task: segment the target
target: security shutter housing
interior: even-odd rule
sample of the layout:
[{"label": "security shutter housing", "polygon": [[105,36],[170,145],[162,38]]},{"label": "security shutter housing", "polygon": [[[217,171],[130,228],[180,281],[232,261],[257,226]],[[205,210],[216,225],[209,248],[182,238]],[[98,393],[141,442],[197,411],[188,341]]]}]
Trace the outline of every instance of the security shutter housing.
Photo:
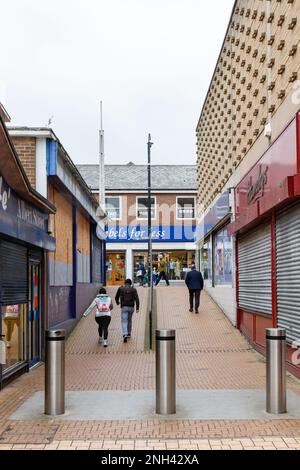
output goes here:
[{"label": "security shutter housing", "polygon": [[271,253],[271,228],[270,224],[266,224],[259,227],[250,233],[241,237],[238,241],[238,290],[239,308],[255,313],[272,314]]},{"label": "security shutter housing", "polygon": [[287,339],[291,341],[299,340],[300,336],[300,206],[299,204],[282,213],[277,217],[276,230],[277,282],[277,306],[278,326],[287,329]]},{"label": "security shutter housing", "polygon": [[24,247],[4,240],[0,240],[0,300],[3,305],[8,305],[23,304],[28,302],[28,282],[27,249]]}]

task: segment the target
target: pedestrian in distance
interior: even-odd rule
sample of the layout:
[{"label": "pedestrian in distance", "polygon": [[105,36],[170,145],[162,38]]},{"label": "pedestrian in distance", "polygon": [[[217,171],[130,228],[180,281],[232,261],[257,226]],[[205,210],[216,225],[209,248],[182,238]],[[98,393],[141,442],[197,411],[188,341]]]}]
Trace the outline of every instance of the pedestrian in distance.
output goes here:
[{"label": "pedestrian in distance", "polygon": [[100,288],[99,293],[96,298],[96,314],[95,319],[98,325],[99,339],[100,345],[103,341],[104,348],[108,346],[108,328],[111,321],[111,311],[113,310],[113,306],[112,299],[109,297],[105,288]]},{"label": "pedestrian in distance", "polygon": [[121,325],[124,344],[131,337],[132,327],[132,318],[136,306],[136,312],[139,312],[139,308],[140,304],[138,293],[135,287],[133,287],[131,279],[126,279],[124,286],[119,287],[115,297],[116,304],[119,305],[121,304]]},{"label": "pedestrian in distance", "polygon": [[157,280],[155,284],[156,287],[162,279],[164,279],[166,283],[167,286],[169,286],[169,282],[166,271],[166,261],[162,258],[159,262],[159,274]]},{"label": "pedestrian in distance", "polygon": [[137,277],[139,281],[139,285],[142,286],[143,286],[145,274],[146,274],[146,271],[144,263],[143,263],[141,259],[138,266]]},{"label": "pedestrian in distance", "polygon": [[194,304],[194,299],[195,301],[195,313],[197,314],[199,313],[200,297],[201,291],[203,290],[204,284],[203,278],[201,272],[200,272],[196,270],[195,264],[191,265],[191,271],[187,273],[186,277],[185,282],[189,290],[190,313],[191,312],[193,312]]}]

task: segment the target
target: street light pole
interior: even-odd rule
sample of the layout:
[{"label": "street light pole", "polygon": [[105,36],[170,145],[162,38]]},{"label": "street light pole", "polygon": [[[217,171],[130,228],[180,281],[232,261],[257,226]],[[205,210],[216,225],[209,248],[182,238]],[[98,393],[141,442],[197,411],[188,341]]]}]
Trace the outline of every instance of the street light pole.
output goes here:
[{"label": "street light pole", "polygon": [[149,343],[150,351],[152,348],[152,321],[153,299],[153,277],[152,254],[152,220],[151,187],[151,148],[153,144],[151,141],[151,136],[149,133],[148,137],[148,141],[147,145],[148,151],[148,276],[149,298]]}]

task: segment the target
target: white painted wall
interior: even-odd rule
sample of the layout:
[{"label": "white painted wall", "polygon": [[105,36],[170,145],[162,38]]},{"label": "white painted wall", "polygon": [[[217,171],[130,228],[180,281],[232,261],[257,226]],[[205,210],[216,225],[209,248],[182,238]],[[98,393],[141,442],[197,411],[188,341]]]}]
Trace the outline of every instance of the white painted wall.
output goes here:
[{"label": "white painted wall", "polygon": [[47,167],[46,144],[46,138],[42,137],[38,137],[36,140],[36,189],[40,194],[46,198],[48,197],[47,182]]}]

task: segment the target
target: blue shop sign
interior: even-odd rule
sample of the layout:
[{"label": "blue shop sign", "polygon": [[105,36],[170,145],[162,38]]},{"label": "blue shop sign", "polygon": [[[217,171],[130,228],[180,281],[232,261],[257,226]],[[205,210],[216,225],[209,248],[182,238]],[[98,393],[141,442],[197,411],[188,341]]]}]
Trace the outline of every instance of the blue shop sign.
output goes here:
[{"label": "blue shop sign", "polygon": [[[194,225],[187,226],[187,225],[181,226],[152,226],[152,242],[195,242],[195,234],[196,226]],[[106,227],[106,240],[108,243],[119,242],[146,242],[148,239],[148,226],[110,226]]]},{"label": "blue shop sign", "polygon": [[208,212],[202,219],[199,223],[197,227],[196,233],[196,237],[197,241],[201,241],[208,233],[212,231],[215,226],[227,215],[230,214],[231,208],[230,206],[229,191],[227,190],[220,196],[216,202]]},{"label": "blue shop sign", "polygon": [[10,188],[2,176],[0,176],[0,233],[7,235],[31,244],[51,251],[55,249],[55,239],[47,234],[48,221],[48,216],[33,206],[33,205],[22,199]]}]

